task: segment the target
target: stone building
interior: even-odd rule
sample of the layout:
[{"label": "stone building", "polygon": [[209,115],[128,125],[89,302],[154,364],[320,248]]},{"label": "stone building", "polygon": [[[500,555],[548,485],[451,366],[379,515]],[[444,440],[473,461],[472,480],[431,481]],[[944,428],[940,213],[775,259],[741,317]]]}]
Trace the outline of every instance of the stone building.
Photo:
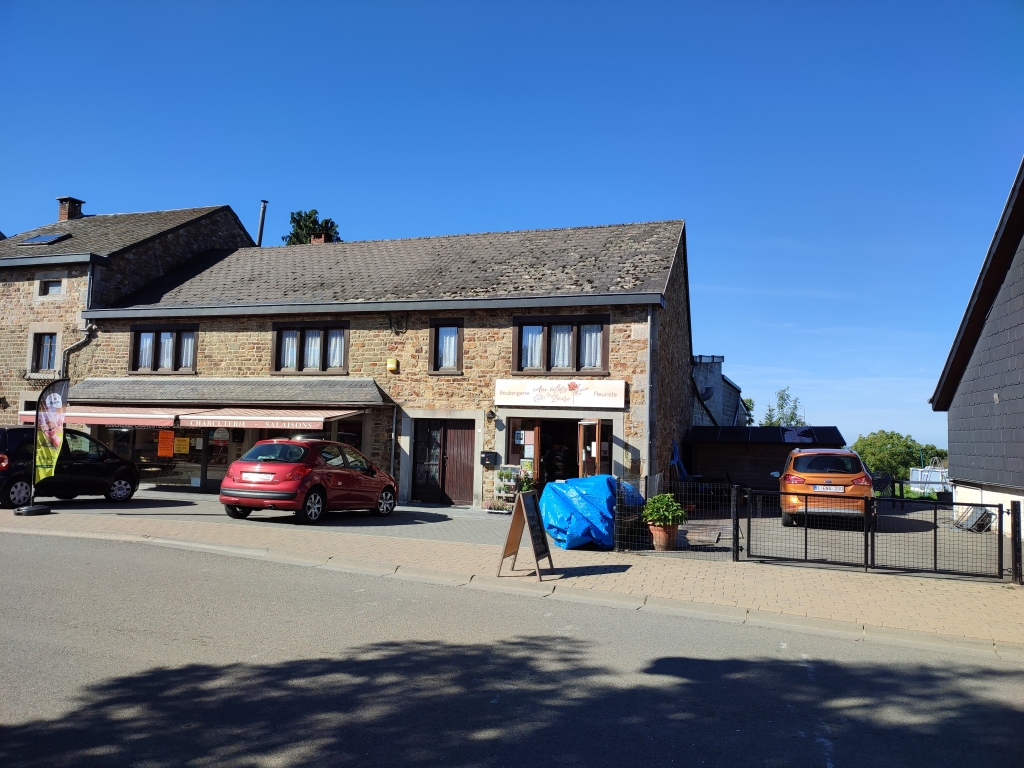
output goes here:
[{"label": "stone building", "polygon": [[229,248],[199,256],[150,285],[105,306],[85,309],[82,316],[99,327],[96,339],[73,357],[70,420],[95,425],[108,445],[137,461],[151,480],[216,490],[227,464],[258,439],[279,435],[329,435],[355,444],[399,479],[399,499],[481,504],[493,498],[496,469],[508,464],[533,471],[542,482],[601,472],[640,476],[668,467],[672,440],[682,440],[692,413],[691,348],[684,222],[669,222],[268,248]]},{"label": "stone building", "polygon": [[19,410],[32,410],[39,390],[59,374],[66,349],[87,338],[84,311],[115,303],[128,294],[159,279],[196,255],[212,248],[235,248],[254,244],[230,207],[224,206],[128,214],[83,215],[83,201],[70,197],[59,198],[57,222],[0,240],[0,296],[6,320],[0,329],[0,424],[17,424]]}]

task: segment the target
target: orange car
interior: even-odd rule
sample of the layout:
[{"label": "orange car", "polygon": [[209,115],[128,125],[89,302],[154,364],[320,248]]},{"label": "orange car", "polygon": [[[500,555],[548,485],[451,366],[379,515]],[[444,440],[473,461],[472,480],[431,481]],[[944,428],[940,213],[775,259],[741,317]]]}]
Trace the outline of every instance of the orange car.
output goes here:
[{"label": "orange car", "polygon": [[783,471],[770,473],[780,482],[780,503],[783,525],[787,527],[796,525],[796,517],[805,513],[820,515],[864,515],[865,499],[873,497],[872,479],[856,453],[848,450],[826,449],[796,449],[789,454]]}]

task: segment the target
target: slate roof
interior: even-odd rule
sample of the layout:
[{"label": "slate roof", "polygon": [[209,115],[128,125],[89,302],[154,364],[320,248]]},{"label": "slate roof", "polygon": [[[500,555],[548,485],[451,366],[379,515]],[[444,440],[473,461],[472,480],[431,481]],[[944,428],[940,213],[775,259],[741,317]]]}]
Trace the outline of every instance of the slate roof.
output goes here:
[{"label": "slate roof", "polygon": [[263,248],[246,248],[203,255],[159,282],[123,300],[118,307],[96,311],[96,315],[116,316],[117,309],[148,309],[299,305],[538,296],[592,295],[626,293],[664,294],[673,260],[683,236],[683,220],[633,224]]},{"label": "slate roof", "polygon": [[1020,194],[1024,181],[1024,160],[1018,171],[959,328],[933,395],[929,400],[934,411],[948,411],[952,403],[980,339],[990,313],[1007,278],[1024,234],[1024,204]]},{"label": "slate roof", "polygon": [[330,405],[377,406],[386,402],[374,379],[330,376],[316,377],[258,377],[236,378],[166,377],[140,377],[91,378],[74,385],[69,392],[69,402],[74,404],[91,403],[141,404],[152,405],[165,404],[260,405]]},{"label": "slate roof", "polygon": [[[56,222],[14,235],[0,241],[0,266],[3,259],[90,253],[110,255],[193,221],[223,209],[230,210],[228,206],[211,206],[207,207],[148,212],[92,215],[60,222]],[[43,234],[71,235],[53,244],[24,246],[18,244],[25,240]]]}]

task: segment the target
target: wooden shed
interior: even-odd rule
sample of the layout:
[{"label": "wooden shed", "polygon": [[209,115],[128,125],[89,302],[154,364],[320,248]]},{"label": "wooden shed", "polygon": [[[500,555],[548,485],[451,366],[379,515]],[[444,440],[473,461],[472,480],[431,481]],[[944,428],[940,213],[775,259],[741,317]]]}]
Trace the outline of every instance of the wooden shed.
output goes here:
[{"label": "wooden shed", "polygon": [[733,427],[695,426],[690,429],[684,444],[684,462],[688,472],[707,480],[728,482],[757,489],[778,490],[778,480],[770,476],[773,471],[782,471],[787,455],[796,448],[843,448],[847,443],[835,426],[813,427]]}]

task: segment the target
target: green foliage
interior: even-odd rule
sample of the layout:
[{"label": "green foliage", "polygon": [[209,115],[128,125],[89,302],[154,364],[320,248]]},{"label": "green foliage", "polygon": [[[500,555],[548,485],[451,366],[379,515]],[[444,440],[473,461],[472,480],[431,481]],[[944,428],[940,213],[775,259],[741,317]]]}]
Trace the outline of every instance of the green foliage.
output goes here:
[{"label": "green foliage", "polygon": [[948,452],[931,444],[923,445],[919,443],[910,436],[891,431],[880,430],[858,438],[851,447],[859,454],[872,472],[884,472],[890,474],[895,480],[909,480],[910,468],[928,464],[933,457],[938,457],[942,462],[948,458]]},{"label": "green foliage", "polygon": [[755,418],[754,414],[755,408],[755,401],[751,398],[741,398],[747,412],[746,417],[746,426],[753,426],[755,423]]},{"label": "green foliage", "polygon": [[658,525],[676,525],[686,523],[688,519],[687,512],[675,499],[671,494],[659,494],[648,499],[644,505],[643,517],[645,521]]},{"label": "green foliage", "polygon": [[291,232],[286,236],[282,237],[282,241],[287,245],[310,244],[312,235],[324,233],[326,242],[342,242],[339,236],[337,224],[330,217],[320,220],[317,209],[312,209],[307,212],[301,210],[290,213]]},{"label": "green foliage", "polygon": [[520,492],[526,493],[536,489],[536,484],[533,475],[524,472],[520,477],[518,487]]},{"label": "green foliage", "polygon": [[770,404],[760,422],[760,426],[807,426],[801,415],[801,404],[798,398],[791,395],[789,386],[775,392],[776,402],[774,406]]}]

